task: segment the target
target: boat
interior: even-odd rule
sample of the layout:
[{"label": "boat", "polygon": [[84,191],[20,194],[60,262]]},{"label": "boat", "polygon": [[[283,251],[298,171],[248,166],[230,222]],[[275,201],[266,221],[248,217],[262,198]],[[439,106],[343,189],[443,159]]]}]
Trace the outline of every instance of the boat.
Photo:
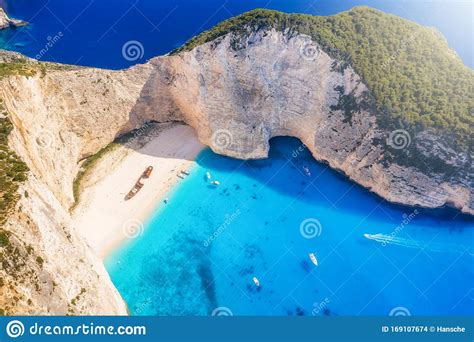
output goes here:
[{"label": "boat", "polygon": [[125,200],[128,200],[134,197],[141,189],[144,185],[144,184],[139,181],[137,181],[134,186],[125,197]]},{"label": "boat", "polygon": [[153,170],[153,166],[148,166],[145,170],[142,175],[142,178],[149,178]]},{"label": "boat", "polygon": [[220,182],[218,181],[212,181],[211,184],[217,186],[221,185],[220,184]]},{"label": "boat", "polygon": [[314,253],[310,253],[309,256],[314,265],[318,266],[318,262],[316,257]]},{"label": "boat", "polygon": [[310,170],[308,166],[304,166],[303,169],[305,173],[306,176],[310,177],[311,175],[311,174]]},{"label": "boat", "polygon": [[253,277],[253,281],[258,288],[260,285],[260,284],[259,280],[255,277]]},{"label": "boat", "polygon": [[191,174],[185,170],[181,170],[181,173],[187,176]]},{"label": "boat", "polygon": [[209,181],[211,179],[211,175],[210,172],[206,172],[206,176]]}]

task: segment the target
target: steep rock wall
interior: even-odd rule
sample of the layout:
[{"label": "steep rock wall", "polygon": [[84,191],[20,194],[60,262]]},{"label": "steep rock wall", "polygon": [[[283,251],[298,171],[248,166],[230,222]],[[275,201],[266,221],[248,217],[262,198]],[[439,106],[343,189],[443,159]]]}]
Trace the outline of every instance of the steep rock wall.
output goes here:
[{"label": "steep rock wall", "polygon": [[267,157],[270,137],[282,135],[298,137],[311,151],[316,159],[326,162],[332,167],[339,170],[358,183],[392,202],[434,208],[447,204],[458,208],[467,213],[474,213],[472,174],[463,166],[468,155],[455,155],[434,135],[427,131],[408,138],[424,153],[426,158],[432,157],[433,150],[425,147],[428,141],[437,148],[437,161],[453,167],[455,172],[451,182],[442,174],[423,172],[416,167],[417,158],[408,161],[408,166],[386,160],[389,148],[386,143],[392,133],[379,128],[370,92],[352,68],[331,58],[307,36],[271,31],[256,31],[246,37],[236,37],[231,34],[176,56],[158,58],[151,61],[155,70],[142,91],[142,95],[133,111],[133,116],[164,121],[176,119],[183,120],[195,128],[201,140],[218,153],[243,159]]}]

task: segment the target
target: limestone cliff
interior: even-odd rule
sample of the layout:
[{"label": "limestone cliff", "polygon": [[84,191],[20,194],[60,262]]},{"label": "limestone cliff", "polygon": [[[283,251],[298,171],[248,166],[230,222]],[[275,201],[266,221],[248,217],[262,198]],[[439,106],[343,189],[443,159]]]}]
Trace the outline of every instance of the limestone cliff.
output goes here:
[{"label": "limestone cliff", "polygon": [[[270,138],[281,135],[298,137],[311,151],[316,159],[326,162],[332,167],[341,171],[358,183],[392,202],[433,208],[448,204],[468,213],[474,213],[472,169],[464,165],[469,158],[468,153],[456,153],[446,145],[444,141],[428,130],[413,137],[382,129],[377,123],[377,115],[370,90],[352,68],[326,54],[320,46],[305,35],[294,35],[273,30],[255,32],[241,39],[239,49],[233,49],[236,37],[232,34],[175,56],[158,58],[151,61],[155,71],[146,84],[131,116],[162,121],[181,119],[196,129],[201,140],[218,153],[242,159],[267,157]],[[444,173],[424,172],[417,164],[421,157],[413,157],[402,164],[385,158],[389,153],[398,148],[397,144],[417,144],[417,149],[425,158],[454,169],[455,177],[448,178]],[[355,109],[347,116],[344,99],[353,99]]]},{"label": "limestone cliff", "polygon": [[23,26],[27,25],[27,23],[21,20],[10,18],[8,16],[3,9],[4,8],[0,8],[0,30],[3,29],[11,27],[16,27]]},{"label": "limestone cliff", "polygon": [[[379,127],[371,92],[360,77],[350,66],[329,56],[310,36],[272,30],[254,30],[249,35],[237,37],[231,33],[186,52],[175,55],[155,58],[148,63],[122,71],[112,71],[87,68],[48,68],[42,73],[27,77],[16,75],[4,78],[0,83],[0,95],[15,129],[10,135],[10,145],[30,167],[29,180],[21,187],[22,198],[6,227],[15,237],[11,239],[21,251],[26,264],[36,264],[34,268],[25,269],[22,283],[10,273],[3,276],[11,287],[7,291],[11,298],[20,296],[26,299],[13,305],[7,300],[11,312],[61,314],[69,311],[82,314],[125,314],[125,308],[100,262],[74,232],[68,211],[73,202],[72,185],[82,159],[95,153],[119,136],[152,120],[160,122],[183,121],[195,128],[200,139],[218,153],[242,159],[267,157],[270,138],[281,135],[298,137],[311,151],[315,158],[342,172],[358,183],[392,202],[433,208],[448,204],[474,215],[472,173],[465,170],[464,163],[470,156],[450,150],[441,139],[428,131],[411,138],[411,143],[429,158],[436,147],[436,156],[456,172],[449,177],[442,173],[428,173],[414,163],[387,158],[393,133]],[[351,112],[347,113],[347,98],[352,101]],[[24,276],[28,274],[35,275],[30,281]]]}]

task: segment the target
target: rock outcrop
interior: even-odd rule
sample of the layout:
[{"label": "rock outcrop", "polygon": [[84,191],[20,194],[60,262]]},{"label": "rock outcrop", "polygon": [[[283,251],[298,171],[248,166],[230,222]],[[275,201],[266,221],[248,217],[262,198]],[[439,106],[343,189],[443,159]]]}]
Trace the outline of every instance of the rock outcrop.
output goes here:
[{"label": "rock outcrop", "polygon": [[[470,214],[474,214],[472,169],[464,167],[468,154],[455,153],[438,137],[426,130],[411,138],[407,132],[385,131],[379,127],[370,91],[351,67],[331,58],[307,36],[287,34],[273,30],[255,32],[241,39],[238,50],[232,48],[237,38],[231,34],[175,56],[158,58],[151,61],[155,71],[146,84],[131,116],[160,121],[182,120],[196,129],[201,140],[218,153],[242,159],[264,158],[268,155],[269,139],[276,136],[293,136],[299,138],[311,151],[316,159],[326,162],[358,183],[392,202],[408,205],[435,208],[448,204]],[[408,146],[415,143],[424,160],[434,160],[455,169],[450,179],[442,173],[424,172],[417,167],[420,156],[401,164],[386,158],[389,153]],[[347,114],[344,101],[352,101],[356,109]],[[428,145],[436,147],[436,156]]]},{"label": "rock outcrop", "polygon": [[24,21],[16,19],[10,18],[8,16],[2,8],[0,8],[0,30],[3,29],[11,27],[18,27],[27,25],[28,23]]},{"label": "rock outcrop", "polygon": [[[439,138],[428,132],[410,138],[428,158],[433,150],[427,146],[436,146],[438,158],[445,158],[444,162],[455,170],[454,175],[426,173],[414,164],[404,164],[387,158],[393,133],[379,128],[370,90],[352,68],[332,58],[307,36],[272,30],[259,30],[241,38],[229,34],[187,52],[156,58],[145,64],[122,71],[111,71],[86,68],[50,69],[33,77],[11,76],[0,81],[0,94],[15,129],[10,136],[11,147],[21,156],[31,170],[28,182],[21,189],[30,193],[20,201],[21,214],[13,216],[6,227],[20,240],[31,245],[43,261],[33,273],[41,276],[39,292],[32,283],[17,284],[14,279],[6,279],[35,303],[31,311],[26,304],[17,306],[16,313],[36,313],[61,314],[78,295],[80,308],[73,312],[91,314],[95,313],[124,314],[125,308],[100,262],[74,232],[67,209],[73,204],[72,185],[82,159],[95,153],[119,136],[152,120],[160,122],[183,121],[195,128],[201,141],[218,153],[242,159],[266,158],[270,139],[276,136],[297,136],[311,151],[316,159],[327,163],[363,186],[392,202],[432,208],[448,205],[456,207],[466,213],[474,214],[473,177],[456,162],[471,157],[450,151]],[[345,100],[350,99],[355,110],[347,111]],[[47,283],[52,288],[47,294],[43,291]],[[71,280],[74,290],[68,290]],[[239,48],[234,49],[236,38]]]}]

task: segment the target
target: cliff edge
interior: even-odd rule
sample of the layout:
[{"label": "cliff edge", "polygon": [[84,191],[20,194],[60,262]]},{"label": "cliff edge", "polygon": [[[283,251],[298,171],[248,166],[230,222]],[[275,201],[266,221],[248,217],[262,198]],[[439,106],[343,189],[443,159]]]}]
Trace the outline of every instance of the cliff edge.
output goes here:
[{"label": "cliff edge", "polygon": [[10,18],[8,16],[2,8],[0,8],[0,30],[5,29],[11,27],[18,27],[27,25],[28,23],[24,21],[16,19]]}]

